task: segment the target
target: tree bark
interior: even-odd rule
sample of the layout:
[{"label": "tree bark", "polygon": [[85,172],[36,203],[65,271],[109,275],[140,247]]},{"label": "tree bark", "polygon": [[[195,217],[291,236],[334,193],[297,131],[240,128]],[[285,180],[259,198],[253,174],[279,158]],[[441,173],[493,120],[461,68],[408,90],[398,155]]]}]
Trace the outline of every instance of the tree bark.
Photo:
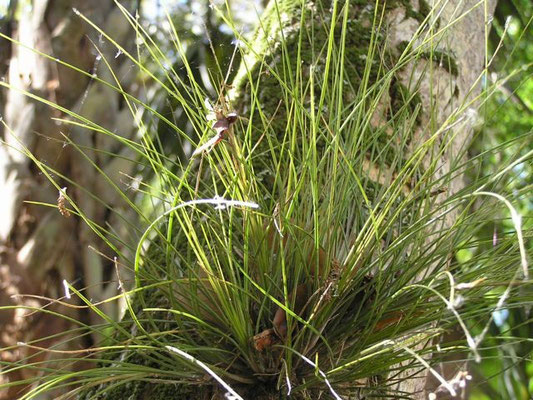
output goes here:
[{"label": "tree bark", "polygon": [[[6,127],[3,131],[4,144],[0,145],[0,185],[3,205],[0,210],[0,305],[15,307],[0,313],[0,347],[13,347],[0,353],[1,360],[12,362],[31,356],[34,362],[45,360],[51,356],[16,344],[21,341],[27,343],[72,329],[72,323],[47,313],[34,313],[32,309],[44,307],[86,323],[96,322],[85,309],[74,309],[49,302],[46,298],[55,299],[64,297],[63,279],[80,289],[88,285],[86,295],[94,301],[103,300],[116,292],[116,284],[106,282],[115,275],[113,263],[97,255],[89,246],[109,254],[102,242],[78,216],[64,217],[57,210],[24,202],[29,200],[55,204],[59,194],[57,189],[25,154],[27,149],[39,160],[53,169],[52,178],[73,198],[89,219],[102,226],[108,225],[120,228],[116,214],[126,209],[115,191],[106,186],[103,178],[74,147],[67,143],[67,137],[79,145],[88,145],[87,156],[120,186],[118,170],[128,173],[133,166],[106,155],[105,151],[129,156],[116,142],[103,139],[101,134],[59,122],[52,118],[69,118],[60,111],[29,97],[17,89],[25,91],[80,114],[94,122],[128,138],[134,135],[132,118],[119,93],[95,84],[91,78],[36,53],[41,52],[68,63],[113,84],[114,80],[97,53],[96,46],[122,79],[126,91],[134,82],[135,76],[124,56],[115,58],[116,49],[100,37],[91,27],[76,16],[75,7],[127,48],[132,48],[134,34],[119,10],[111,0],[85,0],[34,0],[30,6],[21,7],[19,21],[13,36],[21,45],[11,44],[13,50],[6,81],[12,89],[4,93],[5,103],[1,107]],[[35,377],[38,371],[27,368],[0,377],[1,383]],[[94,340],[85,336],[62,344],[63,349],[86,347]],[[21,387],[15,386],[0,394],[0,399],[19,398]],[[37,345],[44,348],[70,337],[60,337],[53,339],[40,340]],[[103,202],[96,201],[89,193],[97,194]],[[116,310],[106,309],[109,314],[117,316]],[[44,297],[27,297],[22,295],[36,295]],[[2,39],[2,45],[10,43]]]}]

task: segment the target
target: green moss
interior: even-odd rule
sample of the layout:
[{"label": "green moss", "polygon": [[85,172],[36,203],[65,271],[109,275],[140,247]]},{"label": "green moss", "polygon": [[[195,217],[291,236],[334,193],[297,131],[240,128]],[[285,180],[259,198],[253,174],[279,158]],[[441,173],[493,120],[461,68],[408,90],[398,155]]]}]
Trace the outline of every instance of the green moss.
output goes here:
[{"label": "green moss", "polygon": [[428,59],[437,64],[441,68],[442,68],[452,75],[454,76],[458,76],[458,67],[457,63],[453,57],[449,54],[443,51],[435,50],[431,52],[425,52],[421,54],[421,57]]},{"label": "green moss", "polygon": [[[425,59],[434,63],[439,67],[445,70],[449,73],[454,76],[458,76],[458,66],[456,61],[454,57],[445,51],[439,50],[435,50],[429,51],[418,52],[417,56],[422,59]],[[402,41],[397,45],[397,49],[398,53],[402,53],[410,43],[406,41]]]},{"label": "green moss", "polygon": [[[283,55],[281,45],[274,46],[276,51],[267,55],[261,62],[256,62],[251,72],[253,82],[259,81],[257,97],[262,111],[269,120],[268,131],[269,137],[281,147],[286,130],[293,128],[293,124],[287,125],[287,103],[282,96],[284,90],[275,75],[280,76],[285,82],[289,82],[288,76],[289,70],[295,80],[296,71],[300,70],[304,88],[310,79],[311,67],[314,67],[314,91],[315,99],[319,99],[324,88],[333,88],[336,77],[331,65],[327,83],[323,80],[326,68],[324,55],[326,51],[330,27],[327,18],[330,14],[331,1],[315,2],[317,10],[325,10],[312,13],[308,8],[300,11],[304,13],[305,26],[300,27],[300,18],[294,21],[294,25],[290,33],[285,35],[285,48],[287,53],[295,56],[287,58]],[[372,18],[374,11],[368,8],[368,2],[362,2],[367,8],[351,3],[350,18],[347,22],[344,65],[344,91],[343,96],[346,104],[353,102],[357,97],[363,73],[369,61],[371,63],[369,81],[370,86],[378,78],[379,68],[379,61],[366,60],[372,36],[372,30],[368,25]],[[251,89],[245,76],[236,85],[239,96],[234,102],[243,106],[239,111],[247,117]],[[334,30],[334,44],[338,45],[342,38],[342,26],[338,23]],[[309,93],[311,89],[307,88],[307,95],[297,100],[303,102],[302,106],[308,111],[311,105]],[[257,129],[251,141],[256,142],[265,132]],[[258,160],[260,170],[272,170],[272,167]],[[378,32],[377,42],[384,45],[384,32]],[[256,123],[261,119],[257,110],[252,117]],[[264,154],[267,148],[265,140],[265,149],[256,149],[256,154]],[[296,56],[300,50],[300,66]],[[323,147],[326,143],[317,143],[318,148]],[[286,93],[290,100],[294,93]],[[301,135],[308,135],[304,130]],[[327,119],[327,111],[323,115]],[[295,14],[300,15],[299,9]]]},{"label": "green moss", "polygon": [[[399,2],[400,5],[401,3],[401,7],[404,8],[406,17],[408,18],[412,18],[416,20],[421,23],[428,17],[431,11],[431,6],[424,0],[419,0],[419,6],[418,11],[413,7],[410,0],[398,0],[397,3],[392,2],[392,7],[397,7]],[[436,22],[437,30],[440,23],[440,17]]]},{"label": "green moss", "polygon": [[422,17],[425,18],[429,15],[431,11],[431,7],[426,0],[419,0],[419,12]]},{"label": "green moss", "polygon": [[404,85],[400,82],[394,78],[389,88],[389,95],[391,99],[391,117],[401,111],[404,107],[408,108],[409,112],[413,113],[421,103],[421,99],[418,93],[413,93]]}]

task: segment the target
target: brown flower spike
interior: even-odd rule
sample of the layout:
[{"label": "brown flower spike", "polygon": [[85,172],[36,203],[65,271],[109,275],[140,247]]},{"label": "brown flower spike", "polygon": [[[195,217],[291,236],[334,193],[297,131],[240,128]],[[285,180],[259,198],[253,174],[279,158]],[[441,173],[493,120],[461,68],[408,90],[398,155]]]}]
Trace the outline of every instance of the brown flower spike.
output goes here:
[{"label": "brown flower spike", "polygon": [[60,214],[65,217],[69,217],[72,215],[66,207],[66,198],[65,196],[67,188],[68,187],[64,187],[59,190],[59,196],[57,200],[57,204]]}]

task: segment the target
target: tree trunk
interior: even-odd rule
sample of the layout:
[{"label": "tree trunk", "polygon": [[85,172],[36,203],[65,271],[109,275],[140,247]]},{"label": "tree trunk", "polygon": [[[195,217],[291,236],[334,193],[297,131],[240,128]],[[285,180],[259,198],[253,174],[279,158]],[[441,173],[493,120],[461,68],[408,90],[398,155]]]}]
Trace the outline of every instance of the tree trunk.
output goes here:
[{"label": "tree trunk", "polygon": [[[21,7],[19,20],[12,37],[21,42],[21,46],[13,44],[6,81],[12,89],[6,92],[1,107],[6,127],[3,131],[4,144],[0,146],[0,185],[3,205],[0,210],[0,238],[1,248],[0,271],[0,305],[15,307],[0,314],[0,347],[14,346],[0,354],[2,361],[14,362],[38,352],[26,347],[16,347],[17,342],[28,342],[66,331],[73,327],[71,323],[48,313],[34,313],[33,309],[43,307],[87,323],[96,322],[85,309],[74,309],[49,302],[46,298],[55,299],[64,297],[63,279],[79,289],[87,286],[86,295],[94,301],[103,300],[116,292],[116,284],[104,283],[114,276],[113,263],[100,257],[89,246],[108,254],[103,244],[79,216],[63,217],[57,209],[26,203],[32,201],[56,204],[59,192],[27,156],[27,150],[53,170],[52,177],[60,187],[68,187],[67,194],[74,199],[87,218],[100,225],[120,227],[116,213],[120,213],[124,205],[115,191],[106,186],[103,178],[68,141],[87,146],[86,155],[120,186],[118,170],[128,173],[132,166],[105,155],[113,153],[128,156],[114,141],[106,140],[99,133],[58,122],[52,118],[69,118],[59,110],[32,99],[17,89],[31,93],[79,114],[125,137],[133,137],[133,120],[119,93],[96,84],[91,78],[57,63],[54,59],[64,61],[113,84],[114,80],[98,55],[97,47],[121,78],[126,90],[134,81],[133,71],[129,73],[125,57],[115,57],[116,49],[76,16],[75,7],[127,48],[133,45],[133,32],[117,7],[109,0],[86,1],[82,0],[34,0],[30,6]],[[20,369],[8,375],[2,375],[0,382],[28,379],[39,373],[32,369]],[[86,347],[94,342],[88,335],[62,344],[63,349]],[[0,399],[14,399],[21,395],[19,387],[15,386],[0,395]],[[60,337],[38,341],[37,346],[46,347],[70,337]],[[49,355],[43,352],[30,360],[35,362],[48,359]],[[52,60],[41,56],[31,49],[50,55]],[[91,192],[97,194],[102,202],[90,197]],[[108,314],[116,316],[116,312],[107,309]],[[2,38],[2,46],[10,43]],[[36,295],[44,297],[28,297],[22,295]]]}]

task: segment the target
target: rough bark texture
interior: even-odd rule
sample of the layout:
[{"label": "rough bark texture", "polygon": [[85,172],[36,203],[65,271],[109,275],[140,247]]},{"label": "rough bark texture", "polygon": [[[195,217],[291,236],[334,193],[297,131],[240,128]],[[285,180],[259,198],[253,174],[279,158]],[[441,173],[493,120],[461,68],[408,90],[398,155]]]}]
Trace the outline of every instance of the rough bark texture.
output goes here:
[{"label": "rough bark texture", "polygon": [[[1,360],[12,362],[34,354],[35,350],[16,346],[17,342],[28,342],[73,328],[69,322],[46,313],[34,313],[26,308],[47,306],[49,310],[62,313],[86,323],[94,322],[87,311],[60,306],[39,298],[23,297],[18,295],[37,295],[55,299],[64,297],[63,278],[78,288],[89,286],[86,295],[96,301],[109,297],[116,291],[116,284],[101,284],[114,275],[113,265],[96,254],[88,246],[106,252],[105,248],[86,224],[78,216],[64,217],[56,209],[24,203],[28,200],[56,204],[58,191],[23,152],[26,147],[38,159],[63,176],[52,174],[57,183],[68,188],[67,194],[73,198],[87,217],[101,226],[119,226],[113,211],[120,211],[123,202],[105,184],[104,180],[73,146],[68,145],[63,134],[79,145],[126,156],[114,141],[103,139],[101,134],[57,122],[52,118],[68,118],[65,114],[45,104],[31,99],[15,88],[23,90],[78,113],[100,125],[129,138],[134,134],[130,111],[120,102],[121,94],[94,84],[91,78],[39,55],[31,49],[50,55],[114,84],[114,80],[104,64],[97,59],[96,45],[110,62],[112,67],[122,79],[122,85],[127,88],[134,82],[135,77],[124,57],[115,58],[116,49],[98,36],[91,27],[74,14],[76,8],[126,47],[131,47],[133,32],[112,1],[35,0],[30,6],[21,9],[19,22],[12,36],[24,46],[11,45],[13,50],[5,80],[14,89],[3,92],[5,102],[0,108],[7,128],[2,131],[5,142],[0,148],[0,189],[2,196],[0,214],[0,305],[20,307],[0,313],[0,347],[14,347],[0,353]],[[120,185],[118,171],[128,172],[132,167],[93,150],[85,150],[88,156]],[[30,378],[36,372],[31,369],[21,369],[0,378],[1,383]],[[77,348],[91,344],[92,339],[86,336],[68,344],[63,348]],[[17,386],[0,394],[0,399],[15,399],[22,394]],[[50,339],[36,343],[44,348],[51,345],[58,339]],[[31,361],[46,360],[50,355],[42,353]],[[97,194],[103,202],[97,201],[87,193]],[[78,183],[74,187],[66,179]],[[10,43],[1,39],[3,46]]]},{"label": "rough bark texture", "polygon": [[[398,77],[407,88],[414,72],[414,77],[422,76],[417,92],[420,97],[423,110],[427,110],[430,104],[435,104],[436,113],[436,126],[440,126],[457,108],[472,101],[481,91],[480,77],[485,64],[485,39],[487,22],[494,11],[496,1],[489,2],[474,9],[476,1],[450,1],[444,8],[436,8],[442,11],[438,19],[438,27],[443,27],[453,23],[453,27],[437,37],[437,43],[434,54],[440,54],[432,61],[435,67],[430,74],[423,75],[424,62],[406,68]],[[459,125],[448,134],[441,132],[435,144],[436,149],[446,141],[451,142],[434,167],[434,175],[435,179],[445,176],[462,160],[458,158],[462,150],[468,146],[476,119],[476,105],[474,102],[466,111],[458,115]],[[419,22],[407,16],[404,10],[398,8],[387,17],[391,27],[388,45],[395,47],[400,46],[403,41],[409,41],[419,26]],[[432,375],[423,370],[418,379],[401,379],[416,372],[412,370],[408,370],[396,378],[400,379],[397,390],[411,394],[412,398],[420,399],[427,398],[427,392],[435,390],[439,383]],[[464,362],[450,362],[443,365],[440,373],[447,379],[452,379],[460,370],[464,370],[466,366]],[[439,201],[455,194],[464,187],[463,178],[459,175],[448,183],[447,191],[438,195]],[[430,124],[428,115],[423,112],[419,131],[415,133],[416,140],[426,140],[432,131],[427,128]],[[435,225],[435,229],[448,229],[454,224],[458,211],[452,211],[442,218],[441,226]],[[423,2],[412,2],[413,7],[420,9]],[[457,331],[450,333],[455,339],[459,339]],[[436,2],[429,1],[427,5],[432,8]],[[426,157],[425,167],[429,165],[429,157]],[[451,135],[456,136],[450,141]]]}]

